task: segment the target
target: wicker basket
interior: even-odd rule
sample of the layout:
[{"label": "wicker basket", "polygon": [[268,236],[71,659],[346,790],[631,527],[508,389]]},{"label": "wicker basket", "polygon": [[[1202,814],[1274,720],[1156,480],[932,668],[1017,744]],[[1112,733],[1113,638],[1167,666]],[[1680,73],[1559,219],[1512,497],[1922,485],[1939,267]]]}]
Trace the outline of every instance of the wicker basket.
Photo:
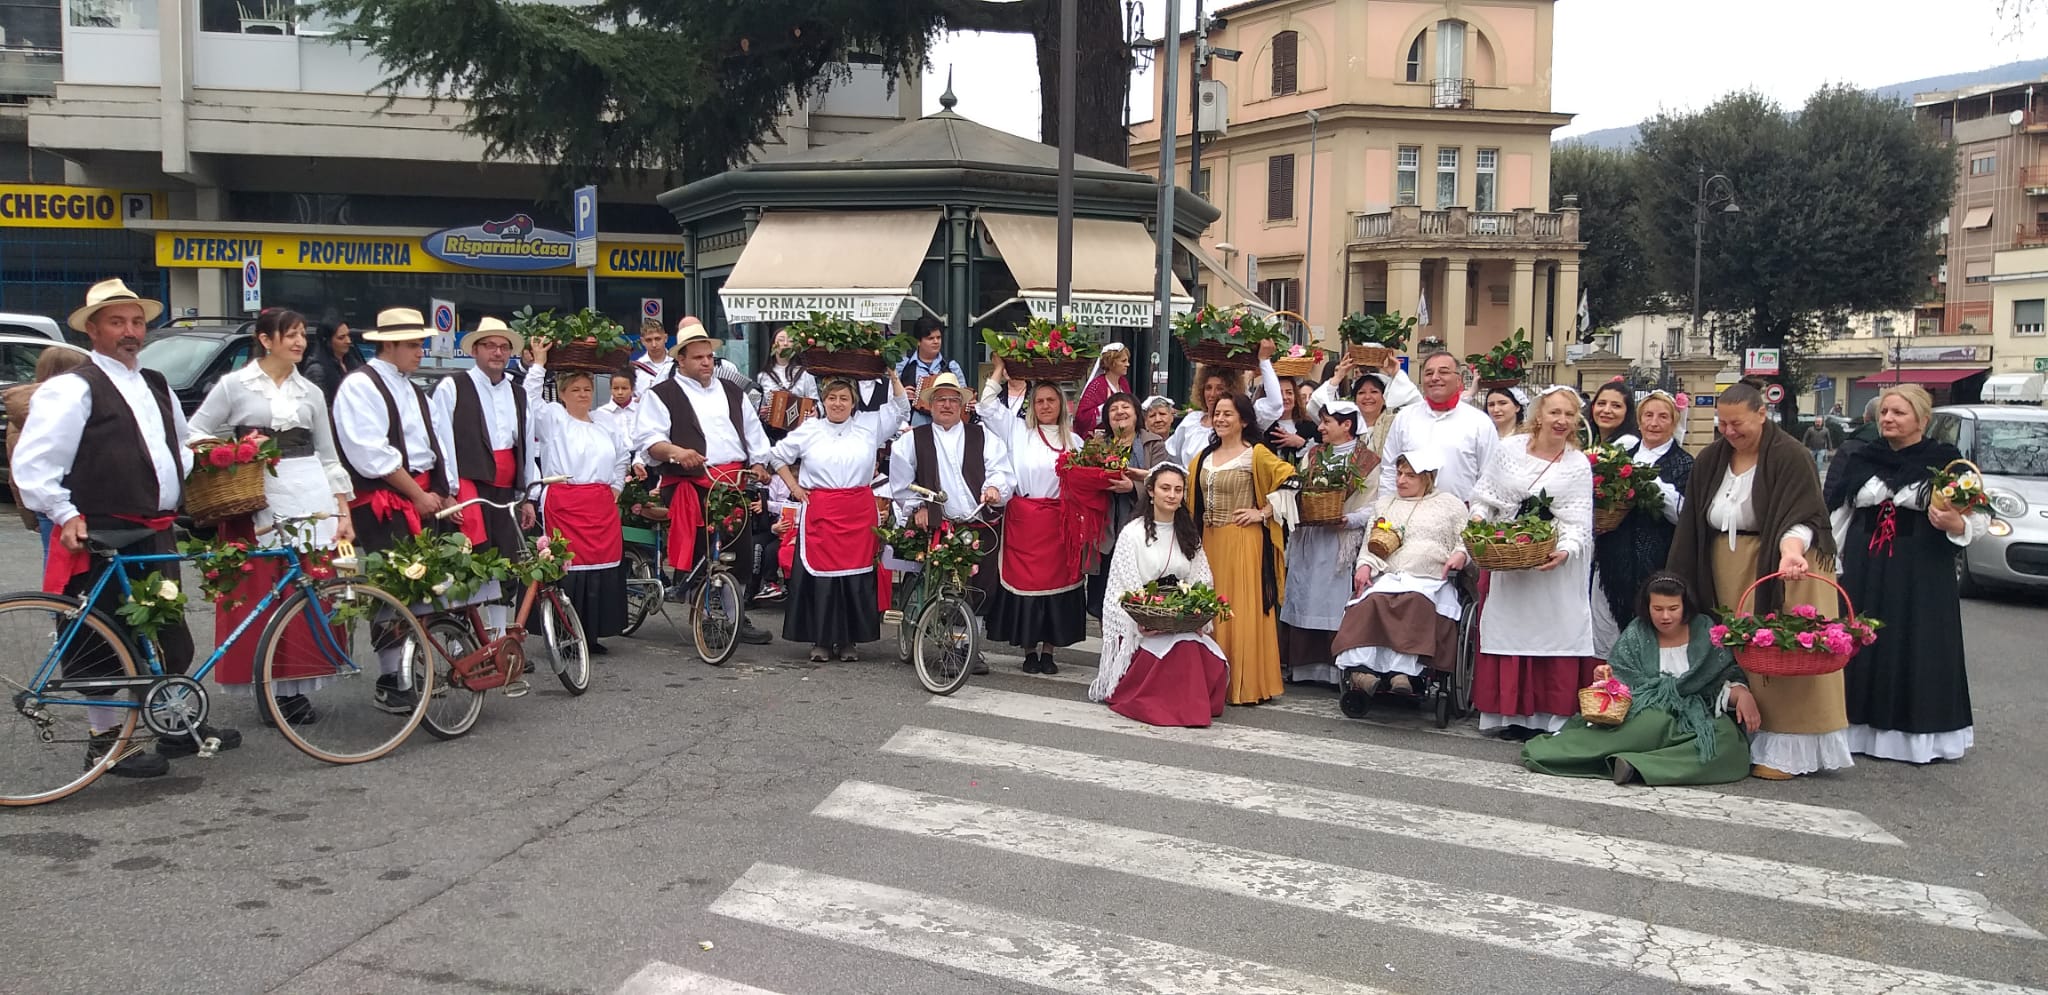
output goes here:
[{"label": "wicker basket", "polygon": [[1301,490],[1299,494],[1299,524],[1305,526],[1328,526],[1341,524],[1344,517],[1344,505],[1349,495],[1345,490]]},{"label": "wicker basket", "polygon": [[1580,714],[1589,724],[1605,726],[1620,726],[1625,719],[1633,701],[1629,696],[1614,695],[1588,687],[1578,692]]},{"label": "wicker basket", "polygon": [[1314,375],[1322,364],[1322,360],[1309,356],[1294,357],[1290,356],[1276,356],[1272,361],[1276,375],[1281,377],[1304,378]]},{"label": "wicker basket", "polygon": [[1033,381],[1076,382],[1087,376],[1094,363],[1093,359],[1057,360],[1038,358],[1004,359],[1006,372],[1013,378]]},{"label": "wicker basket", "polygon": [[815,376],[821,379],[825,377],[844,377],[860,380],[880,380],[889,377],[889,367],[878,350],[841,350],[833,351],[814,349],[799,353],[799,361]]},{"label": "wicker basket", "polygon": [[1255,348],[1232,354],[1227,351],[1228,347],[1223,342],[1205,341],[1191,344],[1183,343],[1185,354],[1189,360],[1205,367],[1252,372],[1258,368],[1258,352]]},{"label": "wicker basket", "polygon": [[1396,355],[1396,350],[1378,345],[1352,345],[1347,349],[1346,356],[1362,367],[1372,369],[1379,369]]},{"label": "wicker basket", "polygon": [[1498,571],[1527,570],[1541,565],[1554,553],[1558,544],[1558,539],[1554,536],[1549,539],[1522,544],[1502,543],[1467,544],[1467,549],[1475,565],[1483,569]]},{"label": "wicker basket", "polygon": [[1606,534],[1614,531],[1625,521],[1632,509],[1626,506],[1596,508],[1593,518],[1594,530],[1596,534]]},{"label": "wicker basket", "polygon": [[1502,388],[1512,388],[1520,385],[1522,381],[1516,378],[1508,378],[1486,379],[1477,379],[1477,388],[1483,391]]},{"label": "wicker basket", "polygon": [[[1854,648],[1848,653],[1838,654],[1819,648],[1808,650],[1795,647],[1782,646],[1760,647],[1745,646],[1734,648],[1733,653],[1739,665],[1747,672],[1777,677],[1796,677],[1826,675],[1844,669],[1854,654]],[[1762,583],[1782,575],[1777,572],[1758,577],[1743,593],[1735,606],[1736,614],[1745,614],[1745,607],[1755,591]],[[1852,621],[1857,617],[1849,595],[1833,579],[1818,577],[1833,586],[1841,597],[1847,620]]]},{"label": "wicker basket", "polygon": [[[1960,510],[1955,507],[1953,503],[1930,488],[1930,509],[1946,512],[1952,512]],[[1943,467],[1944,472],[1960,464],[1966,466],[1971,471],[1977,474],[1981,481],[1982,471],[1978,466],[1969,460],[1959,458],[1951,461]]]},{"label": "wicker basket", "polygon": [[1391,529],[1375,528],[1369,533],[1368,546],[1371,553],[1383,560],[1388,560],[1400,549],[1403,543],[1402,534]]},{"label": "wicker basket", "polygon": [[265,466],[261,461],[234,465],[225,469],[195,469],[184,483],[185,509],[197,525],[210,525],[229,518],[250,514],[268,507],[264,490]]},{"label": "wicker basket", "polygon": [[580,371],[596,373],[616,373],[626,369],[630,361],[631,349],[621,348],[600,351],[593,340],[558,345],[549,350],[548,367],[555,371]]},{"label": "wicker basket", "polygon": [[1198,632],[1214,620],[1214,616],[1209,614],[1183,614],[1125,605],[1126,611],[1140,628],[1163,633],[1178,634]]}]

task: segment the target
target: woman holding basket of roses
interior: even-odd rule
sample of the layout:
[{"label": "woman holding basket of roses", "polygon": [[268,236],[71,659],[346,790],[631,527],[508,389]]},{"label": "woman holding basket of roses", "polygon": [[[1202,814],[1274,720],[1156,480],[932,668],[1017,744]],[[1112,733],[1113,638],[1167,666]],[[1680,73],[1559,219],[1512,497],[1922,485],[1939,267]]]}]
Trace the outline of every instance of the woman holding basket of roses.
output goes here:
[{"label": "woman holding basket of roses", "polygon": [[1059,385],[1049,381],[1032,382],[1022,419],[1011,417],[1001,393],[1008,376],[1005,362],[998,358],[982,395],[979,411],[985,428],[1001,437],[1010,455],[1017,488],[1005,507],[996,581],[991,587],[984,612],[989,640],[1006,641],[1025,650],[1024,673],[1058,673],[1052,650],[1079,642],[1085,634],[1086,604],[1083,576],[1085,554],[1094,537],[1072,529],[1059,471],[1061,458],[1083,446],[1071,430],[1066,400]]}]

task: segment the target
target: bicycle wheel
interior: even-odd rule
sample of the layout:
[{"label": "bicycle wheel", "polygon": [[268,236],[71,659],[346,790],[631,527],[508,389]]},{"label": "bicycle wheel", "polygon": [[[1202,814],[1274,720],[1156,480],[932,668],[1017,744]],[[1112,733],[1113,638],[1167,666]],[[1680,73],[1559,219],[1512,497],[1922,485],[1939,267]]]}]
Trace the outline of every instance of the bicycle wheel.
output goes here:
[{"label": "bicycle wheel", "polygon": [[[263,632],[257,654],[262,663],[261,707],[267,719],[293,746],[312,757],[332,764],[352,764],[377,759],[400,745],[421,723],[433,686],[430,673],[405,682],[401,645],[424,636],[417,619],[393,596],[358,579],[334,579],[294,593],[273,616]],[[380,656],[392,657],[388,677]]]},{"label": "bicycle wheel", "polygon": [[975,617],[964,600],[956,595],[947,595],[934,601],[922,612],[918,622],[914,653],[916,670],[920,682],[928,692],[939,695],[951,695],[967,682],[973,662],[980,650],[980,631]]},{"label": "bicycle wheel", "polygon": [[477,651],[482,644],[472,627],[456,617],[440,614],[424,623],[424,638],[408,639],[403,654],[408,669],[418,681],[428,681],[431,688],[421,725],[432,735],[443,740],[458,738],[468,733],[478,720],[484,701],[484,692],[468,689],[453,680],[451,661]]},{"label": "bicycle wheel", "polygon": [[588,643],[578,614],[557,589],[549,587],[542,590],[538,608],[540,615],[540,632],[546,645],[549,665],[570,694],[580,696],[588,690],[591,667]]},{"label": "bicycle wheel", "polygon": [[636,547],[627,546],[624,552],[624,564],[626,569],[627,605],[625,623],[621,631],[621,636],[632,636],[657,607],[663,597],[662,584],[658,569],[650,557]]},{"label": "bicycle wheel", "polygon": [[[0,693],[7,696],[0,718],[0,806],[26,806],[52,802],[77,792],[148,740],[130,739],[140,716],[132,695],[121,696],[114,725],[113,747],[95,758],[87,751],[91,733],[85,704],[89,699],[80,692],[39,693],[46,680],[60,676],[52,661],[60,633],[67,631],[83,602],[74,597],[21,594],[0,599]],[[90,610],[79,616],[70,637],[71,657],[78,672],[94,671],[106,677],[137,675],[135,655],[124,636],[100,612]]]},{"label": "bicycle wheel", "polygon": [[692,629],[697,652],[704,663],[720,667],[731,658],[737,648],[743,598],[740,586],[729,572],[719,569],[710,572],[694,592],[690,600]]}]

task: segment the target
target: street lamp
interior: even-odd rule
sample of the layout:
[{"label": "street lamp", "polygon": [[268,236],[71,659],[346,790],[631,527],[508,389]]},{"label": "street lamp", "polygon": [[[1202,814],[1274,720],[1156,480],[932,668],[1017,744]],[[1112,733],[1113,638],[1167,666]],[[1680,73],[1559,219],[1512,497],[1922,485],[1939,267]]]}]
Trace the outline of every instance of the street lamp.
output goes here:
[{"label": "street lamp", "polygon": [[1306,215],[1306,242],[1304,248],[1304,262],[1302,268],[1302,299],[1299,303],[1299,313],[1302,319],[1301,337],[1308,334],[1307,326],[1312,274],[1317,262],[1313,247],[1317,162],[1317,149],[1320,115],[1315,109],[1304,112],[1311,126],[1310,164]]},{"label": "street lamp", "polygon": [[[1691,331],[1694,337],[1699,336],[1701,305],[1702,254],[1705,229],[1711,208],[1721,204],[1721,214],[1739,214],[1742,210],[1737,203],[1732,182],[1725,175],[1717,174],[1710,176],[1705,172],[1704,166],[1700,166],[1694,218],[1695,244]],[[1709,356],[1715,355],[1717,343],[1709,336]]]}]

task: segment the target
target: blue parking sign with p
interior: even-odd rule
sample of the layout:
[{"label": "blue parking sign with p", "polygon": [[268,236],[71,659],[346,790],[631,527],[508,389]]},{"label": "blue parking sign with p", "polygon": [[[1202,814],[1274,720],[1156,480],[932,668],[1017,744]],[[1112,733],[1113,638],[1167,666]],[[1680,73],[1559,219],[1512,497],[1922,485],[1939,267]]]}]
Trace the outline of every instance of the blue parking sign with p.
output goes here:
[{"label": "blue parking sign with p", "polygon": [[577,188],[574,192],[573,204],[574,222],[573,235],[574,239],[595,239],[597,235],[597,189],[594,185]]}]

